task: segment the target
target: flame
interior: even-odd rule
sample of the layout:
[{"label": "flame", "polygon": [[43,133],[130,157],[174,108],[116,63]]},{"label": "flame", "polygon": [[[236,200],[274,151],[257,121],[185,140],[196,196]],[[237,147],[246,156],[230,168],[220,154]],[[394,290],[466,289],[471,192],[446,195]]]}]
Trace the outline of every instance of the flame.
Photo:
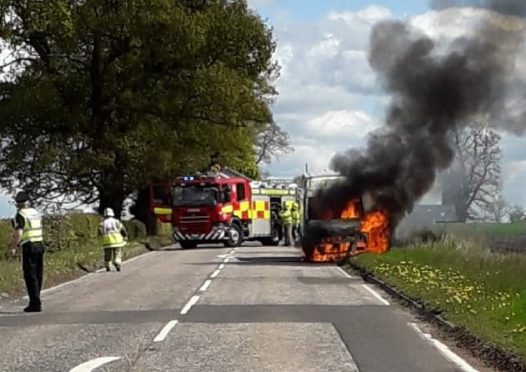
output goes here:
[{"label": "flame", "polygon": [[359,218],[360,216],[359,201],[357,200],[353,200],[348,203],[348,204],[346,208],[342,211],[341,216],[342,219],[352,219]]},{"label": "flame", "polygon": [[384,253],[389,250],[390,242],[390,236],[389,215],[387,211],[383,210],[376,210],[366,215],[361,224],[361,232],[367,235],[366,251],[373,253]]},{"label": "flame", "polygon": [[[383,210],[376,210],[367,214],[361,221],[360,230],[366,238],[366,240],[355,243],[354,255],[366,252],[377,253],[384,253],[389,250],[390,244],[390,234],[389,215],[387,211]],[[331,237],[316,245],[307,256],[312,262],[334,262],[345,258],[352,247],[350,243],[345,241],[343,237]],[[343,219],[360,218],[359,207],[359,203],[354,201],[349,203],[346,209],[342,212],[341,217]]]}]

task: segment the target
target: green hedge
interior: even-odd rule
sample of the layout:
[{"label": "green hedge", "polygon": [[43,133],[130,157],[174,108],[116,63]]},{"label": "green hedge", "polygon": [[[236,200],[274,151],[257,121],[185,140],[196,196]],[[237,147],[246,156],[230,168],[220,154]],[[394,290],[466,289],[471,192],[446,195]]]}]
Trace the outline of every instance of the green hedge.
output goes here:
[{"label": "green hedge", "polygon": [[[59,215],[45,216],[43,219],[44,241],[50,253],[62,251],[68,249],[94,244],[99,244],[97,233],[98,226],[101,220],[98,215],[90,214],[69,214],[67,215]],[[9,255],[8,244],[13,233],[12,220],[0,220],[0,259],[6,259]],[[146,239],[146,229],[143,223],[137,220],[132,220],[123,222],[128,232],[130,241],[140,241]]]}]

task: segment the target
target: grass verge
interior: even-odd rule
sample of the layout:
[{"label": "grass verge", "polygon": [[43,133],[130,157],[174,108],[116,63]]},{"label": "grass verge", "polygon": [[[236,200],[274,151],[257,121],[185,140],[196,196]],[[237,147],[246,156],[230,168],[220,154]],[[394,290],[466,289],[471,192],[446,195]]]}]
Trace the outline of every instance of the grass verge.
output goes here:
[{"label": "grass verge", "polygon": [[428,308],[443,312],[446,318],[465,328],[475,336],[526,357],[526,257],[522,255],[498,255],[477,245],[464,242],[448,241],[395,249],[383,255],[363,255],[356,258],[355,262],[389,284],[408,295],[422,301]]},{"label": "grass verge", "polygon": [[[57,252],[46,253],[45,257],[44,278],[44,284],[46,288],[53,286],[62,282],[82,276],[88,272],[92,272],[104,266],[103,259],[103,252],[99,244],[91,244],[76,245]],[[20,258],[15,259],[0,260],[0,292],[11,295],[15,295],[23,293],[25,289],[22,274]],[[123,261],[147,252],[146,243],[150,248],[155,250],[167,245],[171,244],[171,238],[161,236],[157,237],[146,238],[139,242],[130,242],[127,246],[123,248]]]}]

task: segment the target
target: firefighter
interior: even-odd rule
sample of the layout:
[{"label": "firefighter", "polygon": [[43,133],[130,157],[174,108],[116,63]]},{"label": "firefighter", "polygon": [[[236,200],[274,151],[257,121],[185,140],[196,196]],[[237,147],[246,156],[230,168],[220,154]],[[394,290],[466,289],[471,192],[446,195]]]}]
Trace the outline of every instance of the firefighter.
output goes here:
[{"label": "firefighter", "polygon": [[102,247],[104,250],[104,258],[106,271],[111,271],[111,262],[119,273],[121,270],[122,253],[121,248],[126,245],[127,233],[125,227],[118,219],[114,218],[114,211],[110,208],[106,208],[104,211],[104,220],[100,223],[98,232],[101,239]]},{"label": "firefighter", "polygon": [[37,210],[28,206],[29,197],[26,192],[19,192],[15,198],[17,213],[13,221],[14,233],[10,243],[13,256],[15,256],[17,247],[22,250],[22,265],[24,278],[29,299],[29,305],[24,310],[24,312],[41,312],[42,310],[40,295],[43,279],[43,260],[45,251],[45,247],[43,243],[43,234],[41,222],[41,215]]},{"label": "firefighter", "polygon": [[295,201],[292,205],[292,211],[291,209],[292,219],[292,231],[293,241],[296,242],[299,240],[299,228],[301,217],[300,211],[299,208],[299,204]]},{"label": "firefighter", "polygon": [[293,221],[291,208],[290,204],[285,202],[283,205],[283,209],[280,215],[284,232],[285,240],[285,245],[287,246],[291,246],[292,244],[292,233]]}]

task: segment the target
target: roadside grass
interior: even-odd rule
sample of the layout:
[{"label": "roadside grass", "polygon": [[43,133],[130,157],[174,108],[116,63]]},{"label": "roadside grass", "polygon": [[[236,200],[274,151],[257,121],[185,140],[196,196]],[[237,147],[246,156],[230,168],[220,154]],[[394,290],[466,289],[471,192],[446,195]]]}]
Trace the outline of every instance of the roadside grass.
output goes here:
[{"label": "roadside grass", "polygon": [[443,311],[446,318],[465,328],[478,337],[515,352],[526,357],[526,255],[503,255],[492,253],[487,249],[475,243],[466,241],[460,242],[449,239],[442,242],[416,245],[402,248],[396,248],[383,255],[361,255],[354,259],[356,263],[372,272],[381,279],[412,297],[421,300],[430,308]]}]

